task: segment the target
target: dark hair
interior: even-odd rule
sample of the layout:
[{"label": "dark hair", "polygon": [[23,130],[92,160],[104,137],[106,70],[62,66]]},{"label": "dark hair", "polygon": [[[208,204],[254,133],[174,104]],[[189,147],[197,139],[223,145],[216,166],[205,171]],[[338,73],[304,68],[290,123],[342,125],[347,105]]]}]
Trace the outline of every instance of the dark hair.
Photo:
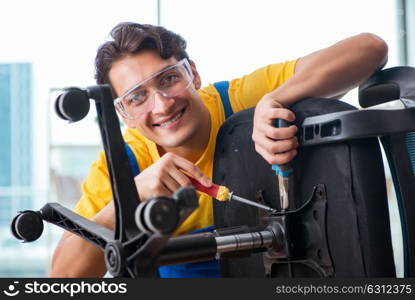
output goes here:
[{"label": "dark hair", "polygon": [[173,56],[178,60],[189,57],[185,50],[186,46],[186,42],[181,36],[162,27],[146,24],[141,24],[129,22],[125,22],[117,25],[111,31],[110,36],[113,40],[106,42],[99,47],[95,60],[95,78],[98,84],[109,84],[109,72],[113,62],[124,57],[135,54],[144,49],[155,49],[162,59],[167,59]]}]

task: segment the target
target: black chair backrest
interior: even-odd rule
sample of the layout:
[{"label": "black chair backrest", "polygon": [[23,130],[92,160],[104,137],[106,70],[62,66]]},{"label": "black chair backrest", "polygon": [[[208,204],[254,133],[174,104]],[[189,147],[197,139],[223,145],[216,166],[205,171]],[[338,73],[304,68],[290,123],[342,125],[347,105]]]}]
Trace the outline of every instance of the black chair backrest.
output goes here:
[{"label": "black chair backrest", "polygon": [[[387,135],[380,138],[386,154],[391,171],[400,213],[403,239],[404,273],[405,277],[411,277],[415,276],[415,127],[410,131],[393,134]],[[373,75],[367,82],[360,86],[359,91],[359,101],[362,107],[367,107],[397,99],[401,101],[408,110],[415,110],[415,68],[409,67],[396,67],[380,71]],[[405,120],[395,119],[389,121],[400,124]]]},{"label": "black chair backrest", "polygon": [[[377,138],[366,138],[355,140],[341,141],[317,146],[301,147],[293,163],[295,175],[295,203],[290,204],[291,209],[299,207],[309,198],[314,186],[324,184],[326,188],[327,198],[326,228],[328,245],[334,270],[334,276],[343,277],[384,277],[395,276],[384,171],[380,149]],[[261,198],[268,205],[279,209],[279,196],[277,179],[269,164],[256,153],[251,137],[253,109],[236,114],[226,121],[218,135],[214,166],[214,181],[227,186],[238,195],[252,200]],[[218,228],[243,225],[256,226],[260,222],[257,210],[239,203],[221,203],[214,201],[215,224]],[[334,112],[355,110],[354,107],[336,100],[324,99],[307,99],[297,103],[291,108],[297,116],[296,123],[299,128],[306,117],[326,114]],[[246,277],[265,276],[261,253],[247,257],[221,260],[222,272],[224,276]],[[294,274],[301,276],[316,276],[299,266],[294,266]],[[286,276],[285,268],[281,268],[281,272],[276,276]]]}]

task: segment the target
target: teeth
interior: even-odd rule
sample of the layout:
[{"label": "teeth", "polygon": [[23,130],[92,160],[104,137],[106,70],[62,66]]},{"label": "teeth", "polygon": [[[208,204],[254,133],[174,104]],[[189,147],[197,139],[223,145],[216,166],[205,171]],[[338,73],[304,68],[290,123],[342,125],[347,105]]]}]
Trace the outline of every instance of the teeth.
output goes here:
[{"label": "teeth", "polygon": [[161,127],[165,127],[171,124],[176,121],[182,116],[183,112],[182,111],[180,112],[174,117],[170,120],[166,122],[160,124]]}]

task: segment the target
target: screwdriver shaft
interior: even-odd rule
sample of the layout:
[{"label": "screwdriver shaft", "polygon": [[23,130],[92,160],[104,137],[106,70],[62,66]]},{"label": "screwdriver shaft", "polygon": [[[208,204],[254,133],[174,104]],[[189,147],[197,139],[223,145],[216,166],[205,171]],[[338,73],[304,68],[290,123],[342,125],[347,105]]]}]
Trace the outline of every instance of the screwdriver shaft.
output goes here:
[{"label": "screwdriver shaft", "polygon": [[266,210],[266,211],[274,213],[278,211],[272,208],[258,203],[241,197],[235,195],[231,192],[229,195],[228,201],[232,201],[234,200],[238,202],[244,203],[248,205],[256,207],[262,209]]},{"label": "screwdriver shaft", "polygon": [[289,179],[288,177],[284,177],[280,175],[278,175],[278,184],[279,188],[280,200],[281,209],[284,210],[288,209],[289,205]]}]

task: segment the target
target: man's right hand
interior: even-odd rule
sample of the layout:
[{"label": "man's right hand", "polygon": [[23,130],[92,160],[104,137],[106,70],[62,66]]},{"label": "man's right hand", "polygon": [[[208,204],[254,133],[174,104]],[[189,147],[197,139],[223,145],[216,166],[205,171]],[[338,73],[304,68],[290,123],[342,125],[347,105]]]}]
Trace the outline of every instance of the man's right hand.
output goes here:
[{"label": "man's right hand", "polygon": [[207,176],[203,174],[201,170],[191,162],[179,156],[172,153],[166,153],[155,163],[143,171],[135,177],[136,186],[141,200],[144,201],[154,196],[167,196],[171,197],[174,192],[181,187],[190,186],[191,184],[190,179],[182,172],[184,171],[205,186],[209,188],[212,184],[212,182]]}]

